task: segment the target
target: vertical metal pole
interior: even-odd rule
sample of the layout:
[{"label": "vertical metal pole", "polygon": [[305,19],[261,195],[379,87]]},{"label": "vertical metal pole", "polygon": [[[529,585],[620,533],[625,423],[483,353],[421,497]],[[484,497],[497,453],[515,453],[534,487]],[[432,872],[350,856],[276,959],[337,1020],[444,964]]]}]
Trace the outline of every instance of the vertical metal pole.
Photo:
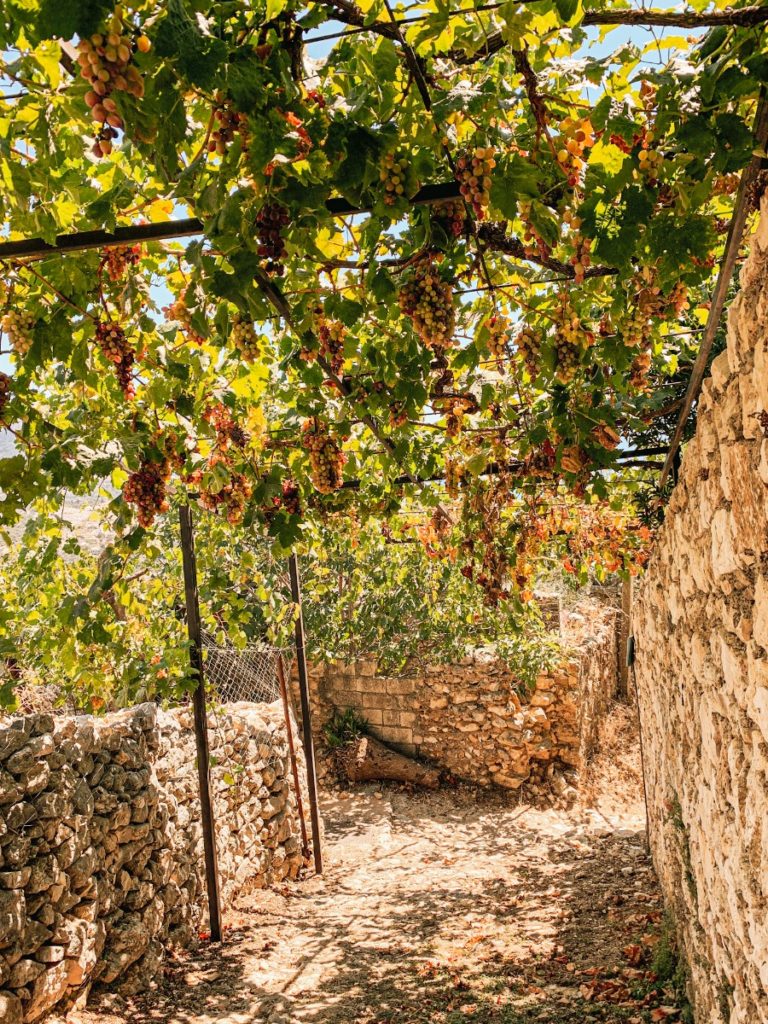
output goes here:
[{"label": "vertical metal pole", "polygon": [[304,627],[301,600],[301,587],[297,555],[293,552],[288,560],[292,599],[296,606],[295,635],[302,718],[303,741],[306,764],[315,869],[318,874],[322,874],[322,856],[314,752],[305,647]]},{"label": "vertical metal pole", "polygon": [[619,634],[619,648],[618,657],[619,665],[618,696],[624,699],[628,697],[629,669],[627,658],[627,645],[631,629],[631,622],[633,591],[633,578],[630,576],[622,582],[622,601],[620,613]]},{"label": "vertical metal pole", "polygon": [[221,942],[221,926],[220,893],[215,833],[215,825],[210,788],[210,761],[202,651],[198,590],[192,514],[189,504],[180,507],[179,513],[184,575],[188,634],[190,643],[190,663],[198,681],[193,694],[194,719],[204,852],[211,939],[215,942]]},{"label": "vertical metal pole", "polygon": [[293,731],[291,715],[291,706],[281,653],[278,650],[276,665],[285,718],[291,764],[297,803],[297,808],[302,838],[302,853],[305,859],[308,855],[309,847],[298,768],[293,738]]}]

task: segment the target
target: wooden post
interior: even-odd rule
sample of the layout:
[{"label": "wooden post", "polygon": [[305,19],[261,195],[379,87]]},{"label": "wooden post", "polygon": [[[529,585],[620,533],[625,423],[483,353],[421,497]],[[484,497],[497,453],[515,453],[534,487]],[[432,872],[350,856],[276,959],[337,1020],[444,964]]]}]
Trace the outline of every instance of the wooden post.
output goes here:
[{"label": "wooden post", "polygon": [[629,667],[627,661],[627,645],[631,629],[631,622],[633,591],[633,578],[630,576],[622,582],[622,601],[620,613],[618,662],[619,672],[617,694],[621,699],[626,699],[628,695],[629,673]]},{"label": "wooden post", "polygon": [[303,740],[305,756],[313,842],[314,863],[317,874],[322,874],[322,858],[313,738],[311,724],[311,714],[307,668],[306,662],[304,629],[301,599],[301,589],[298,560],[294,552],[289,559],[289,570],[292,599],[296,607],[295,636],[301,705]]},{"label": "wooden post", "polygon": [[276,665],[285,718],[291,764],[297,803],[297,808],[302,838],[302,852],[304,857],[308,857],[309,847],[297,761],[295,752],[291,714],[292,703],[288,692],[288,688],[283,665],[282,655],[278,650]]},{"label": "wooden post", "polygon": [[220,895],[214,819],[210,788],[210,761],[199,605],[192,511],[187,503],[180,507],[179,513],[184,575],[188,636],[190,643],[190,660],[193,671],[197,677],[197,685],[193,694],[194,719],[204,852],[211,939],[215,942],[221,942],[221,924]]}]

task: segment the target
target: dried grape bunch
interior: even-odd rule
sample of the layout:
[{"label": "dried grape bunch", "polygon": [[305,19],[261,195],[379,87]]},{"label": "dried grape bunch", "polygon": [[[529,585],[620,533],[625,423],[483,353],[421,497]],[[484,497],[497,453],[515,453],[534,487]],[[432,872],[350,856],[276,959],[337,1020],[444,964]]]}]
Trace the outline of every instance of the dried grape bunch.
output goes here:
[{"label": "dried grape bunch", "polygon": [[449,347],[453,342],[453,335],[455,327],[455,312],[453,290],[450,284],[441,278],[438,266],[430,256],[421,258],[415,265],[413,277],[402,286],[399,295],[400,310],[410,317],[417,334],[428,347],[437,350]]},{"label": "dried grape bunch", "polygon": [[331,437],[326,426],[315,419],[306,421],[303,426],[303,445],[309,453],[311,470],[311,479],[317,491],[322,494],[328,494],[340,489],[342,482],[342,472],[346,459],[337,441]]},{"label": "dried grape bunch", "polygon": [[474,213],[478,220],[484,220],[486,210],[490,203],[491,172],[495,166],[495,150],[491,147],[477,146],[470,152],[461,154],[456,161],[456,177],[459,183],[461,194]]},{"label": "dried grape bunch", "polygon": [[282,232],[290,221],[290,214],[287,208],[278,203],[270,202],[264,205],[256,216],[256,229],[258,240],[258,254],[266,260],[265,267],[266,272],[278,276],[283,276],[285,268],[283,262],[286,252],[285,244]]},{"label": "dried grape bunch", "polygon": [[19,359],[23,359],[31,348],[33,340],[33,332],[36,321],[34,316],[28,310],[9,310],[4,316],[2,322],[2,329],[7,335],[14,352]]},{"label": "dried grape bunch", "polygon": [[231,333],[231,338],[234,345],[246,362],[255,362],[260,355],[259,338],[253,323],[240,315],[236,315],[233,321]]},{"label": "dried grape bunch", "polygon": [[139,470],[131,474],[123,487],[123,497],[127,502],[136,505],[139,524],[146,528],[152,525],[157,515],[168,511],[167,486],[171,473],[170,461],[163,456],[153,459],[143,455]]},{"label": "dried grape bunch", "polygon": [[126,399],[132,399],[135,395],[132,371],[135,360],[135,351],[126,338],[124,330],[120,325],[113,322],[99,322],[96,326],[96,339],[106,359],[114,365],[118,383]]}]

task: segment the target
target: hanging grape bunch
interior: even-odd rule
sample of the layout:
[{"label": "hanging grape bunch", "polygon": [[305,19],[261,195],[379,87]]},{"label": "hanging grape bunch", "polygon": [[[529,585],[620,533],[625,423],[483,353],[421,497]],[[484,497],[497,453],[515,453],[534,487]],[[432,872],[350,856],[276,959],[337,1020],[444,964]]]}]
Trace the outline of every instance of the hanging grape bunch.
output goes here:
[{"label": "hanging grape bunch", "polygon": [[131,400],[135,395],[135,389],[132,376],[132,370],[135,360],[135,352],[126,338],[124,330],[120,325],[113,322],[99,322],[96,326],[96,339],[106,359],[114,365],[118,383],[126,399]]},{"label": "hanging grape bunch", "polygon": [[246,447],[251,438],[235,420],[229,408],[221,402],[217,402],[206,409],[203,415],[204,420],[209,423],[216,433],[216,443],[219,451],[225,451],[232,445],[241,449]]},{"label": "hanging grape bunch", "polygon": [[253,363],[258,359],[260,353],[259,338],[253,323],[237,313],[233,319],[231,337],[233,344],[246,362]]},{"label": "hanging grape bunch", "polygon": [[322,494],[328,494],[340,489],[343,480],[342,471],[346,458],[335,439],[331,437],[326,426],[315,419],[305,421],[303,428],[303,445],[309,453],[311,470],[311,479],[317,491]]},{"label": "hanging grape bunch", "polygon": [[141,246],[137,244],[132,246],[108,246],[105,252],[102,264],[106,269],[107,274],[111,281],[116,282],[122,279],[128,267],[138,264],[141,257]]},{"label": "hanging grape bunch", "polygon": [[90,85],[85,101],[99,127],[92,150],[95,156],[107,156],[112,150],[113,142],[124,125],[112,93],[119,90],[140,99],[144,93],[144,83],[136,66],[131,63],[134,48],[146,54],[152,45],[146,36],[140,35],[134,43],[130,36],[125,34],[121,9],[117,8],[111,18],[106,32],[95,34],[78,42],[78,60],[81,70],[81,75]]},{"label": "hanging grape bunch", "polygon": [[398,199],[404,195],[408,163],[406,157],[397,155],[390,151],[383,157],[380,172],[380,179],[384,187],[384,203],[392,206]]},{"label": "hanging grape bunch", "polygon": [[445,232],[450,237],[459,237],[464,233],[466,218],[466,208],[463,202],[456,200],[448,200],[435,204],[432,208],[432,218]]},{"label": "hanging grape bunch", "polygon": [[139,524],[146,528],[152,525],[157,515],[168,511],[167,486],[171,473],[170,463],[163,455],[153,460],[145,455],[142,456],[139,470],[132,473],[123,486],[123,497],[128,503],[136,505]]},{"label": "hanging grape bunch", "polygon": [[301,509],[300,494],[298,486],[294,480],[290,479],[286,479],[282,481],[282,496],[280,500],[282,506],[289,515],[296,516],[301,515]]},{"label": "hanging grape bunch", "polygon": [[212,131],[208,144],[208,152],[217,153],[223,156],[237,133],[241,134],[241,147],[245,152],[247,135],[247,125],[245,116],[230,107],[220,94],[216,97],[217,105],[214,109],[213,115],[216,126]]},{"label": "hanging grape bunch", "polygon": [[476,146],[471,152],[461,154],[456,161],[456,175],[460,188],[460,192],[478,220],[484,220],[486,210],[490,203],[491,172],[496,164],[493,147]]},{"label": "hanging grape bunch", "polygon": [[33,340],[33,332],[36,321],[34,316],[27,310],[9,310],[4,316],[2,322],[2,329],[7,335],[10,343],[17,357],[22,360],[31,348]]},{"label": "hanging grape bunch", "polygon": [[559,124],[562,135],[557,153],[557,160],[571,187],[575,187],[580,183],[584,167],[586,162],[585,151],[595,144],[594,129],[589,118],[576,118],[567,117]]},{"label": "hanging grape bunch", "polygon": [[11,383],[11,378],[6,374],[0,371],[0,419],[2,419],[5,409],[10,397]]},{"label": "hanging grape bunch", "polygon": [[510,327],[507,317],[502,314],[494,314],[485,320],[484,325],[488,333],[487,346],[491,358],[497,362],[496,371],[504,375],[503,361],[507,358]]},{"label": "hanging grape bunch", "polygon": [[248,503],[253,493],[253,485],[243,473],[233,470],[227,457],[220,453],[215,453],[208,459],[207,468],[210,472],[219,464],[227,469],[227,482],[215,490],[203,486],[200,491],[199,500],[202,507],[217,514],[223,511],[229,524],[235,526],[242,523]]},{"label": "hanging grape bunch", "polygon": [[531,203],[521,201],[518,206],[520,217],[524,224],[523,240],[525,244],[525,253],[530,256],[538,256],[543,259],[548,259],[552,251],[551,247],[539,232],[533,222]]},{"label": "hanging grape bunch", "polygon": [[445,481],[447,496],[453,500],[458,498],[459,489],[463,479],[465,471],[463,463],[456,458],[448,457],[445,462]]},{"label": "hanging grape bunch", "polygon": [[259,243],[258,248],[258,254],[266,260],[265,269],[268,274],[282,277],[285,269],[282,261],[287,254],[282,232],[290,221],[289,211],[279,203],[269,202],[264,205],[256,216],[256,230]]},{"label": "hanging grape bunch", "polygon": [[169,321],[178,323],[181,331],[187,340],[195,344],[202,345],[205,339],[196,331],[192,325],[192,315],[186,304],[184,296],[179,296],[170,306],[163,307],[163,311]]},{"label": "hanging grape bunch", "polygon": [[399,303],[401,311],[411,318],[415,330],[421,340],[428,347],[438,351],[452,345],[455,326],[455,312],[452,286],[447,282],[442,280],[438,267],[430,256],[424,256],[415,265],[413,277],[402,286],[399,295]]},{"label": "hanging grape bunch", "polygon": [[530,327],[526,326],[517,335],[515,341],[516,350],[523,362],[532,380],[535,380],[539,373],[540,359],[540,345],[539,340],[534,332]]},{"label": "hanging grape bunch", "polygon": [[563,214],[563,222],[570,231],[570,242],[574,249],[574,254],[569,258],[574,270],[574,280],[578,285],[584,281],[586,271],[589,267],[591,262],[591,240],[581,234],[582,219],[567,209]]},{"label": "hanging grape bunch", "polygon": [[314,317],[314,329],[318,339],[321,353],[329,363],[332,371],[339,376],[342,372],[344,363],[344,343],[346,335],[346,326],[338,320],[326,319],[322,307],[318,306],[315,310]]},{"label": "hanging grape bunch", "polygon": [[568,383],[574,378],[584,349],[594,343],[594,335],[584,330],[580,318],[570,305],[565,294],[561,298],[561,307],[557,316],[554,342],[556,357],[556,368],[555,375],[561,383]]}]

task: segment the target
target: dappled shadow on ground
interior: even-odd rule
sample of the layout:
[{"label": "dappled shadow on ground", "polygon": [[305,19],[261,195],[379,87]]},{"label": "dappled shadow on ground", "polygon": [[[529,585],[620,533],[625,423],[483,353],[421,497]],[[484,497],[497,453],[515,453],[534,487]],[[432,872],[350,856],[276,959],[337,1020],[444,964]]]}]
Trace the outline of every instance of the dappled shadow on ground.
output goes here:
[{"label": "dappled shadow on ground", "polygon": [[637,997],[647,984],[642,963],[660,917],[654,879],[634,820],[624,829],[608,829],[594,819],[582,820],[460,794],[407,795],[393,790],[377,795],[340,796],[325,805],[328,869],[325,877],[254,894],[226,915],[233,926],[221,948],[205,945],[169,960],[157,991],[128,1002],[109,996],[79,1016],[83,1023],[264,1024],[569,1024],[586,1021],[643,1022],[650,1019],[651,1001],[644,1007]]}]

